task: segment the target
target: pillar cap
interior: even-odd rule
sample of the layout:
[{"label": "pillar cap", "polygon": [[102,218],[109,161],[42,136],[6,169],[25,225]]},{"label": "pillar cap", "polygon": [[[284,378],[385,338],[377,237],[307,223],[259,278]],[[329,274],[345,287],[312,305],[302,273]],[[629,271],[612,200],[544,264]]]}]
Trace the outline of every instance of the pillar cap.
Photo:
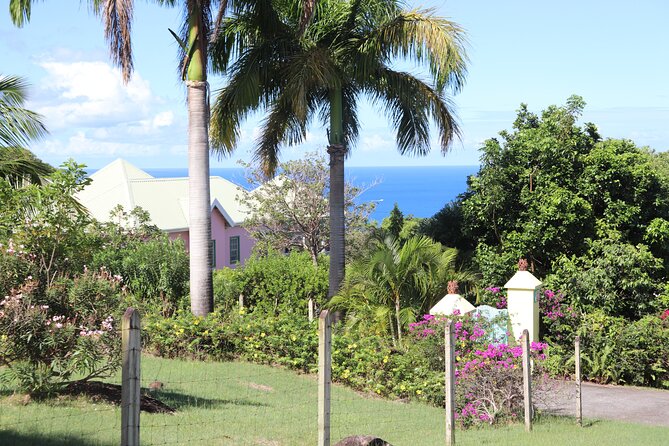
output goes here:
[{"label": "pillar cap", "polygon": [[504,288],[509,289],[530,290],[534,290],[543,283],[532,274],[528,271],[517,271],[513,277],[504,285]]}]

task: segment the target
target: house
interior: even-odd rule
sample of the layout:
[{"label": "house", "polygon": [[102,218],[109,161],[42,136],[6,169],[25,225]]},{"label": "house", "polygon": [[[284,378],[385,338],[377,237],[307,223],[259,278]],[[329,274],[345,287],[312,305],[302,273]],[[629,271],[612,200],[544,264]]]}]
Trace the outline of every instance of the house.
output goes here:
[{"label": "house", "polygon": [[[139,206],[148,212],[152,223],[167,233],[171,239],[180,238],[184,240],[187,250],[189,245],[188,201],[188,178],[156,178],[123,159],[117,159],[90,176],[92,182],[76,196],[89,211],[93,217],[101,221],[110,221],[110,210],[120,204],[127,211]],[[238,195],[248,193],[245,189],[221,177],[210,177],[213,262],[212,268],[234,267],[238,263],[243,263],[249,256],[255,242],[241,225],[246,217],[246,212],[237,200]]]}]

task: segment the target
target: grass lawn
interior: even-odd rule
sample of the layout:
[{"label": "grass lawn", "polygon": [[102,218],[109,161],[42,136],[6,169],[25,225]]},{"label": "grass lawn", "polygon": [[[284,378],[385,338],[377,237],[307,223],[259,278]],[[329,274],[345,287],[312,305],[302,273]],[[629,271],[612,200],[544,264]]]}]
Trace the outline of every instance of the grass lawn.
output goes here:
[{"label": "grass lawn", "polygon": [[[160,381],[164,386],[153,394],[177,410],[176,415],[141,413],[141,439],[143,445],[168,444],[207,445],[312,446],[316,444],[317,413],[317,387],[315,377],[298,375],[280,369],[243,363],[203,363],[143,357],[142,384],[147,388],[152,381]],[[83,399],[66,398],[46,403],[26,402],[23,397],[4,393],[0,399],[0,445],[40,445],[49,446],[118,445],[120,438],[120,408]],[[420,404],[406,404],[365,397],[337,385],[333,390],[332,419],[332,434],[333,444],[342,437],[353,434],[372,434],[380,436],[395,445],[444,445],[444,421],[443,410]],[[607,444],[630,445],[666,445],[669,437],[669,428],[653,427],[615,422],[589,420],[586,427],[578,428],[571,419],[545,417],[537,422],[533,433],[525,434],[522,425],[457,431],[456,442],[460,445],[602,445]]]}]

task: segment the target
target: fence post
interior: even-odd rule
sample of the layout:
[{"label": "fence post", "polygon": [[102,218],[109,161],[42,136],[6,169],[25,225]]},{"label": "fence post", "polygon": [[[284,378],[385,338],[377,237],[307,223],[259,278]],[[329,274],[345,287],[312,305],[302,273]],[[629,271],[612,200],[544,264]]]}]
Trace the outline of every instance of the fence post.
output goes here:
[{"label": "fence post", "polygon": [[455,406],[455,343],[452,320],[449,320],[445,327],[445,405],[446,427],[446,445],[450,446],[455,444],[455,420],[454,416]]},{"label": "fence post", "polygon": [[580,340],[580,336],[575,336],[575,372],[576,394],[577,411],[576,415],[579,426],[582,426],[582,396],[581,373],[581,355]]},{"label": "fence post", "polygon": [[309,322],[312,322],[314,317],[314,303],[313,298],[309,298],[308,305],[308,318]]},{"label": "fence post", "polygon": [[521,339],[522,349],[523,384],[524,394],[524,409],[525,431],[529,433],[532,429],[532,406],[531,383],[530,345],[529,337],[529,333],[526,328],[522,333]]},{"label": "fence post", "polygon": [[139,446],[140,430],[140,359],[141,355],[140,320],[138,311],[129,307],[124,314],[122,320],[122,384],[121,407],[121,417],[122,431],[121,446]]},{"label": "fence post", "polygon": [[318,392],[318,446],[330,446],[330,424],[331,402],[331,363],[332,359],[331,354],[331,322],[330,315],[328,310],[324,310],[320,313],[319,320],[319,359]]},{"label": "fence post", "polygon": [[241,292],[238,298],[239,309],[240,313],[243,312],[244,308],[244,296]]}]

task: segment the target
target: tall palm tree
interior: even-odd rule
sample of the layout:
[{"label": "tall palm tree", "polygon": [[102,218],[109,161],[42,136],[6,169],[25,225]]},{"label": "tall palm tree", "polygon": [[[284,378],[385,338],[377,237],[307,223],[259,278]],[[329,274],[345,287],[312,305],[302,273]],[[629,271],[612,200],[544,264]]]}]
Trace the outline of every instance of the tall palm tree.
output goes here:
[{"label": "tall palm tree", "polygon": [[14,186],[19,186],[26,182],[42,183],[44,177],[54,170],[51,166],[36,158],[25,146],[34,141],[41,139],[47,132],[40,115],[24,108],[27,95],[27,83],[21,77],[0,75],[0,178],[6,179]]},{"label": "tall palm tree", "polygon": [[[154,0],[157,4],[170,7],[179,6],[184,9],[184,20],[180,38],[176,36],[182,48],[180,61],[182,78],[186,85],[189,122],[189,240],[190,262],[190,295],[192,312],[197,315],[204,315],[213,310],[213,292],[211,270],[211,228],[209,174],[209,154],[208,135],[209,113],[207,67],[209,40],[216,25],[212,15],[212,8],[218,7],[217,21],[221,21],[229,3],[225,0]],[[129,82],[133,69],[133,58],[131,40],[131,30],[134,6],[134,0],[88,0],[93,11],[102,18],[106,40],[109,45],[111,60],[121,67],[124,81]],[[10,12],[14,24],[20,27],[30,20],[32,5],[37,0],[10,0]]]},{"label": "tall palm tree", "polygon": [[[396,131],[397,146],[401,154],[425,155],[430,149],[429,123],[433,121],[440,131],[440,149],[445,154],[458,130],[446,92],[460,90],[466,73],[465,39],[463,30],[455,23],[433,15],[432,11],[407,11],[398,0],[322,0],[317,2],[311,21],[305,26],[300,25],[299,9],[292,6],[291,0],[259,0],[225,20],[211,50],[216,68],[229,74],[229,84],[219,91],[212,110],[211,142],[214,150],[229,151],[236,146],[241,122],[251,111],[267,110],[255,155],[269,177],[275,172],[282,144],[297,144],[305,139],[308,125],[317,114],[328,128],[330,167],[330,270],[329,297],[337,293],[344,274],[344,161],[359,133],[357,102],[363,96],[369,97],[385,112]],[[424,66],[433,79],[428,83],[409,73],[395,69],[392,64],[397,59],[409,59]]]}]

